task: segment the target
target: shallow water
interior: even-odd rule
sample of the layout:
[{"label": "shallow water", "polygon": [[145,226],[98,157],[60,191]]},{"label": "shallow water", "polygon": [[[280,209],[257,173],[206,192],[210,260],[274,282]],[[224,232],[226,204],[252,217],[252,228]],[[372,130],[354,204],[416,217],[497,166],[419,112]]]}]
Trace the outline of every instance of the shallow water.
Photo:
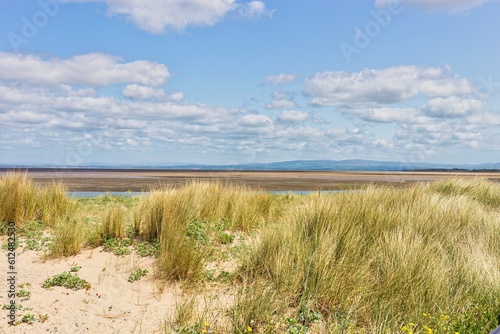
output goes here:
[{"label": "shallow water", "polygon": [[125,192],[91,192],[82,191],[78,192],[67,192],[68,196],[72,198],[88,198],[104,196],[106,195],[111,196],[120,196],[127,197],[142,196],[148,193],[146,192],[129,192],[131,191]]},{"label": "shallow water", "polygon": [[[68,196],[72,198],[89,198],[103,196],[107,195],[110,196],[122,196],[127,197],[142,196],[148,194],[148,192],[130,192],[132,191],[124,192],[103,192],[95,191],[97,192],[82,191],[77,192],[67,192]],[[350,190],[329,190],[321,191],[315,190],[313,191],[269,191],[270,194],[283,195],[289,194],[294,195],[305,195],[317,193],[319,192],[324,193],[340,193],[345,192]]]}]

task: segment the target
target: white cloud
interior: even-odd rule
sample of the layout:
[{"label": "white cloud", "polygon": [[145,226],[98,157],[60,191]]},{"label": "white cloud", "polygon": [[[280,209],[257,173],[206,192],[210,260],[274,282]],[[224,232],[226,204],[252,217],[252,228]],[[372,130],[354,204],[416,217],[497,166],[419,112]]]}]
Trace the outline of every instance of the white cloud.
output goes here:
[{"label": "white cloud", "polygon": [[295,74],[277,74],[279,75],[275,75],[267,76],[264,81],[269,84],[279,85],[283,85],[288,84],[293,82],[297,79],[297,75]]},{"label": "white cloud", "polygon": [[150,61],[141,60],[123,63],[120,58],[105,54],[95,53],[79,55],[64,59],[55,58],[46,60],[36,56],[7,53],[0,53],[0,81],[19,81],[27,83],[55,85],[82,85],[96,87],[119,83],[133,83],[154,86],[164,85],[171,75],[165,65]]},{"label": "white cloud", "polygon": [[246,3],[242,3],[238,5],[238,9],[241,15],[248,18],[256,19],[266,15],[271,17],[273,13],[273,11],[271,11],[267,10],[265,3],[262,1],[251,1]]},{"label": "white cloud", "polygon": [[305,121],[309,118],[309,114],[306,112],[304,112],[296,110],[285,110],[287,111],[282,111],[279,115],[277,119],[282,122],[295,123],[300,123]]},{"label": "white cloud", "polygon": [[433,117],[444,118],[450,118],[461,117],[466,116],[472,113],[476,113],[480,111],[484,106],[484,102],[478,100],[472,99],[464,99],[453,96],[445,98],[435,98],[430,100],[420,108],[426,114]]},{"label": "white cloud", "polygon": [[185,0],[181,1],[177,0],[59,0],[66,2],[104,2],[108,5],[108,14],[123,16],[132,22],[141,29],[156,34],[165,32],[166,28],[171,28],[175,30],[182,30],[190,26],[210,26],[217,23],[230,13],[235,11],[244,16],[254,18],[271,13],[266,9],[264,1],[252,1],[240,4],[235,2],[235,0]]},{"label": "white cloud", "polygon": [[273,99],[270,103],[266,104],[265,108],[269,110],[276,109],[295,108],[297,105],[294,100],[294,98],[296,94],[295,92],[275,91],[272,95],[272,99]]},{"label": "white cloud", "polygon": [[[154,159],[161,160],[164,152],[197,162],[218,161],[230,156],[240,163],[242,156],[249,161],[276,160],[296,157],[315,158],[327,155],[346,157],[353,156],[369,158],[376,152],[377,158],[389,157],[396,152],[418,152],[422,150],[440,152],[440,148],[468,146],[480,149],[488,148],[498,135],[499,116],[495,114],[482,112],[482,102],[466,96],[472,89],[468,81],[452,74],[448,69],[420,68],[411,67],[391,73],[366,70],[357,75],[350,74],[344,75],[344,85],[335,84],[331,94],[342,97],[340,107],[323,109],[342,114],[348,119],[356,118],[358,129],[333,125],[313,114],[295,109],[283,110],[273,119],[264,111],[259,112],[242,108],[228,108],[215,105],[183,102],[183,92],[165,91],[153,83],[158,81],[138,82],[139,68],[115,69],[121,65],[133,64],[115,60],[99,65],[75,61],[82,69],[76,71],[68,64],[70,59],[56,60],[13,56],[17,75],[6,70],[9,57],[0,54],[0,66],[4,66],[0,72],[0,144],[5,152],[24,152],[25,157],[36,156],[30,153],[31,148],[43,149],[56,162],[73,164],[84,161],[116,161],[134,157],[132,162]],[[395,103],[384,103],[384,99],[377,99],[375,86],[384,94],[392,90],[387,88],[386,81],[399,75],[408,77],[393,88],[398,97]],[[267,107],[295,108],[295,93],[279,91],[272,94],[273,101]],[[383,138],[367,130],[380,126],[366,123],[394,123],[394,139]],[[123,88],[122,94],[128,98],[107,95],[116,92],[117,85]],[[103,60],[111,56],[98,54],[88,59]],[[95,69],[104,72],[94,79],[89,71]],[[80,146],[92,148],[84,154],[79,154]],[[44,78],[38,71],[48,67]],[[457,92],[449,97],[440,93]],[[367,96],[375,96],[373,103]],[[360,92],[349,86],[355,85]],[[165,81],[170,75],[163,75]]]},{"label": "white cloud", "polygon": [[454,95],[460,96],[473,93],[473,89],[468,80],[452,74],[449,68],[416,67],[412,66],[397,66],[381,70],[367,69],[360,72],[337,72],[333,71],[318,73],[305,81],[303,88],[303,93],[311,98],[311,103],[320,106],[374,106],[398,103],[408,101],[420,95],[432,97],[440,97]]},{"label": "white cloud", "polygon": [[343,112],[347,113],[356,114],[362,119],[366,121],[380,123],[421,123],[427,121],[428,119],[420,114],[419,111],[414,108],[398,108],[383,107],[379,108],[371,108],[359,110],[350,110],[348,109]]},{"label": "white cloud", "polygon": [[169,100],[172,101],[179,102],[183,100],[184,98],[184,93],[182,92],[172,92],[168,97]]},{"label": "white cloud", "polygon": [[482,126],[488,127],[489,126],[500,126],[500,113],[494,113],[488,112],[481,114],[475,115],[468,117],[467,121],[470,123],[474,124],[478,124]]},{"label": "white cloud", "polygon": [[[438,11],[452,12],[453,13],[462,12],[471,8],[480,6],[484,4],[493,1],[491,0],[398,0],[398,2],[404,5],[406,4],[418,6],[425,10]],[[384,7],[389,5],[395,2],[394,0],[376,0],[375,2],[378,7]]]},{"label": "white cloud", "polygon": [[159,99],[164,98],[165,94],[164,90],[150,87],[143,86],[135,84],[131,84],[126,86],[122,91],[122,95],[125,97],[135,99],[148,99],[152,98]]},{"label": "white cloud", "polygon": [[240,119],[239,124],[243,126],[250,127],[259,127],[264,125],[268,125],[273,123],[271,119],[267,116],[266,115],[254,114],[247,114],[249,115],[245,115]]},{"label": "white cloud", "polygon": [[265,108],[269,110],[273,109],[277,109],[292,108],[296,107],[296,103],[292,100],[286,99],[277,99],[279,100],[274,100],[266,105]]}]

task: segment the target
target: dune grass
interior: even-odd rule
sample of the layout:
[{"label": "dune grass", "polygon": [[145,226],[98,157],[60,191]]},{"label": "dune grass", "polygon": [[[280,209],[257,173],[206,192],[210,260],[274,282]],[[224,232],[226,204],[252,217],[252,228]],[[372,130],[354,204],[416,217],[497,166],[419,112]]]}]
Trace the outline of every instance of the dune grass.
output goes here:
[{"label": "dune grass", "polygon": [[[427,185],[419,184],[406,189],[369,186],[365,191],[331,195],[314,195],[303,205],[295,207],[277,223],[268,225],[262,229],[256,242],[243,261],[240,272],[243,277],[266,282],[279,292],[282,299],[291,301],[290,306],[303,306],[317,310],[327,318],[325,332],[340,330],[331,324],[346,323],[344,330],[355,331],[359,329],[372,333],[385,331],[398,332],[404,327],[415,332],[425,332],[424,325],[431,329],[439,326],[465,333],[482,333],[495,326],[495,314],[500,311],[500,216],[495,204],[500,197],[500,186],[480,180],[446,180]],[[469,323],[464,316],[473,314],[478,304],[486,308],[490,319],[488,323]],[[433,322],[430,315],[442,319]]]},{"label": "dune grass", "polygon": [[229,222],[228,227],[234,230],[248,231],[259,227],[271,217],[279,213],[278,205],[273,205],[276,199],[270,194],[254,192],[243,186],[231,185],[225,185],[221,183],[193,182],[180,189],[169,189],[154,191],[140,201],[134,214],[135,226],[141,236],[147,241],[158,241],[160,245],[158,259],[158,272],[161,277],[194,280],[201,279],[204,259],[204,249],[197,244],[199,234],[193,233],[193,229],[204,230],[214,230],[217,224],[224,220]]},{"label": "dune grass", "polygon": [[0,178],[0,222],[15,222],[16,226],[20,227],[26,222],[32,220],[40,220],[47,226],[53,226],[59,218],[71,213],[74,209],[74,202],[69,199],[62,184],[54,182],[48,186],[42,187],[36,186],[26,173],[8,172]]},{"label": "dune grass", "polygon": [[101,235],[104,240],[112,238],[116,238],[120,239],[125,237],[126,226],[127,222],[128,211],[125,207],[120,205],[121,206],[112,206],[108,207],[104,213],[102,221],[103,221]]},{"label": "dune grass", "polygon": [[52,240],[49,247],[51,257],[65,257],[79,254],[84,244],[85,234],[84,236],[85,230],[81,217],[75,216],[66,216],[58,220],[51,232],[52,236]]},{"label": "dune grass", "polygon": [[[308,195],[274,195],[253,191],[241,185],[206,182],[191,182],[180,188],[156,190],[139,199],[103,198],[73,202],[64,195],[64,188],[56,184],[44,188],[36,187],[25,174],[7,174],[0,179],[0,221],[16,221],[19,226],[30,221],[41,221],[51,235],[50,253],[53,257],[76,255],[84,247],[97,247],[107,240],[123,239],[155,245],[155,279],[183,282],[185,288],[224,286],[234,297],[219,309],[209,310],[217,317],[209,327],[224,333],[487,333],[496,326],[496,316],[500,311],[500,185],[481,179],[450,178],[406,187],[368,186],[361,191],[332,194],[319,193]],[[190,313],[174,323],[183,328],[205,328],[196,307],[190,304]],[[230,260],[237,269],[218,280],[207,266]],[[233,245],[236,234],[241,243]]]}]

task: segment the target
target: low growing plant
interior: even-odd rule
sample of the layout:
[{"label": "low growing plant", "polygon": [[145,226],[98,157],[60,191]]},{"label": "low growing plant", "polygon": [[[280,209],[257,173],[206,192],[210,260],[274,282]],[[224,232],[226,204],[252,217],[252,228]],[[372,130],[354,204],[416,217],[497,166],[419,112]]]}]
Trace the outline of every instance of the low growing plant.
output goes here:
[{"label": "low growing plant", "polygon": [[107,252],[113,252],[115,255],[120,256],[127,255],[131,253],[130,247],[132,244],[132,240],[131,240],[127,238],[121,239],[112,238],[106,240],[103,245],[103,250]]},{"label": "low growing plant", "polygon": [[85,289],[86,290],[90,289],[91,285],[89,282],[79,277],[75,274],[72,274],[68,272],[64,272],[56,275],[51,278],[47,278],[42,284],[42,288],[48,288],[56,286],[64,287],[68,289],[75,290]]},{"label": "low growing plant", "polygon": [[139,280],[143,277],[147,275],[149,271],[146,269],[137,269],[136,272],[131,273],[128,278],[128,282],[132,283]]}]

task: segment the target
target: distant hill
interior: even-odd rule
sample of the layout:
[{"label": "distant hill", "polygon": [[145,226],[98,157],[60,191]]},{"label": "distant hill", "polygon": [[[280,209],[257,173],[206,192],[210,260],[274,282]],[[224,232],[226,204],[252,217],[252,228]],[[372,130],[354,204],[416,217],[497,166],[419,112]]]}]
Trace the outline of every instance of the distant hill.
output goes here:
[{"label": "distant hill", "polygon": [[188,165],[178,165],[170,168],[188,169],[211,170],[303,170],[350,171],[393,171],[426,170],[500,170],[500,163],[493,163],[472,165],[456,164],[415,163],[391,161],[380,161],[355,159],[349,160],[302,160],[288,161],[269,163],[256,163],[229,165],[198,165],[194,164]]},{"label": "distant hill", "polygon": [[357,159],[349,160],[300,160],[266,163],[255,163],[224,165],[182,164],[149,164],[145,163],[135,164],[124,164],[118,165],[99,163],[88,163],[76,166],[52,165],[42,164],[4,165],[0,164],[0,168],[71,168],[100,169],[173,169],[196,170],[279,170],[292,171],[290,170],[304,171],[308,170],[313,171],[414,171],[422,170],[437,171],[458,171],[462,170],[467,171],[489,171],[493,170],[500,171],[500,163],[488,163],[468,165],[469,164],[448,164],[399,162],[395,161],[381,161]]}]

